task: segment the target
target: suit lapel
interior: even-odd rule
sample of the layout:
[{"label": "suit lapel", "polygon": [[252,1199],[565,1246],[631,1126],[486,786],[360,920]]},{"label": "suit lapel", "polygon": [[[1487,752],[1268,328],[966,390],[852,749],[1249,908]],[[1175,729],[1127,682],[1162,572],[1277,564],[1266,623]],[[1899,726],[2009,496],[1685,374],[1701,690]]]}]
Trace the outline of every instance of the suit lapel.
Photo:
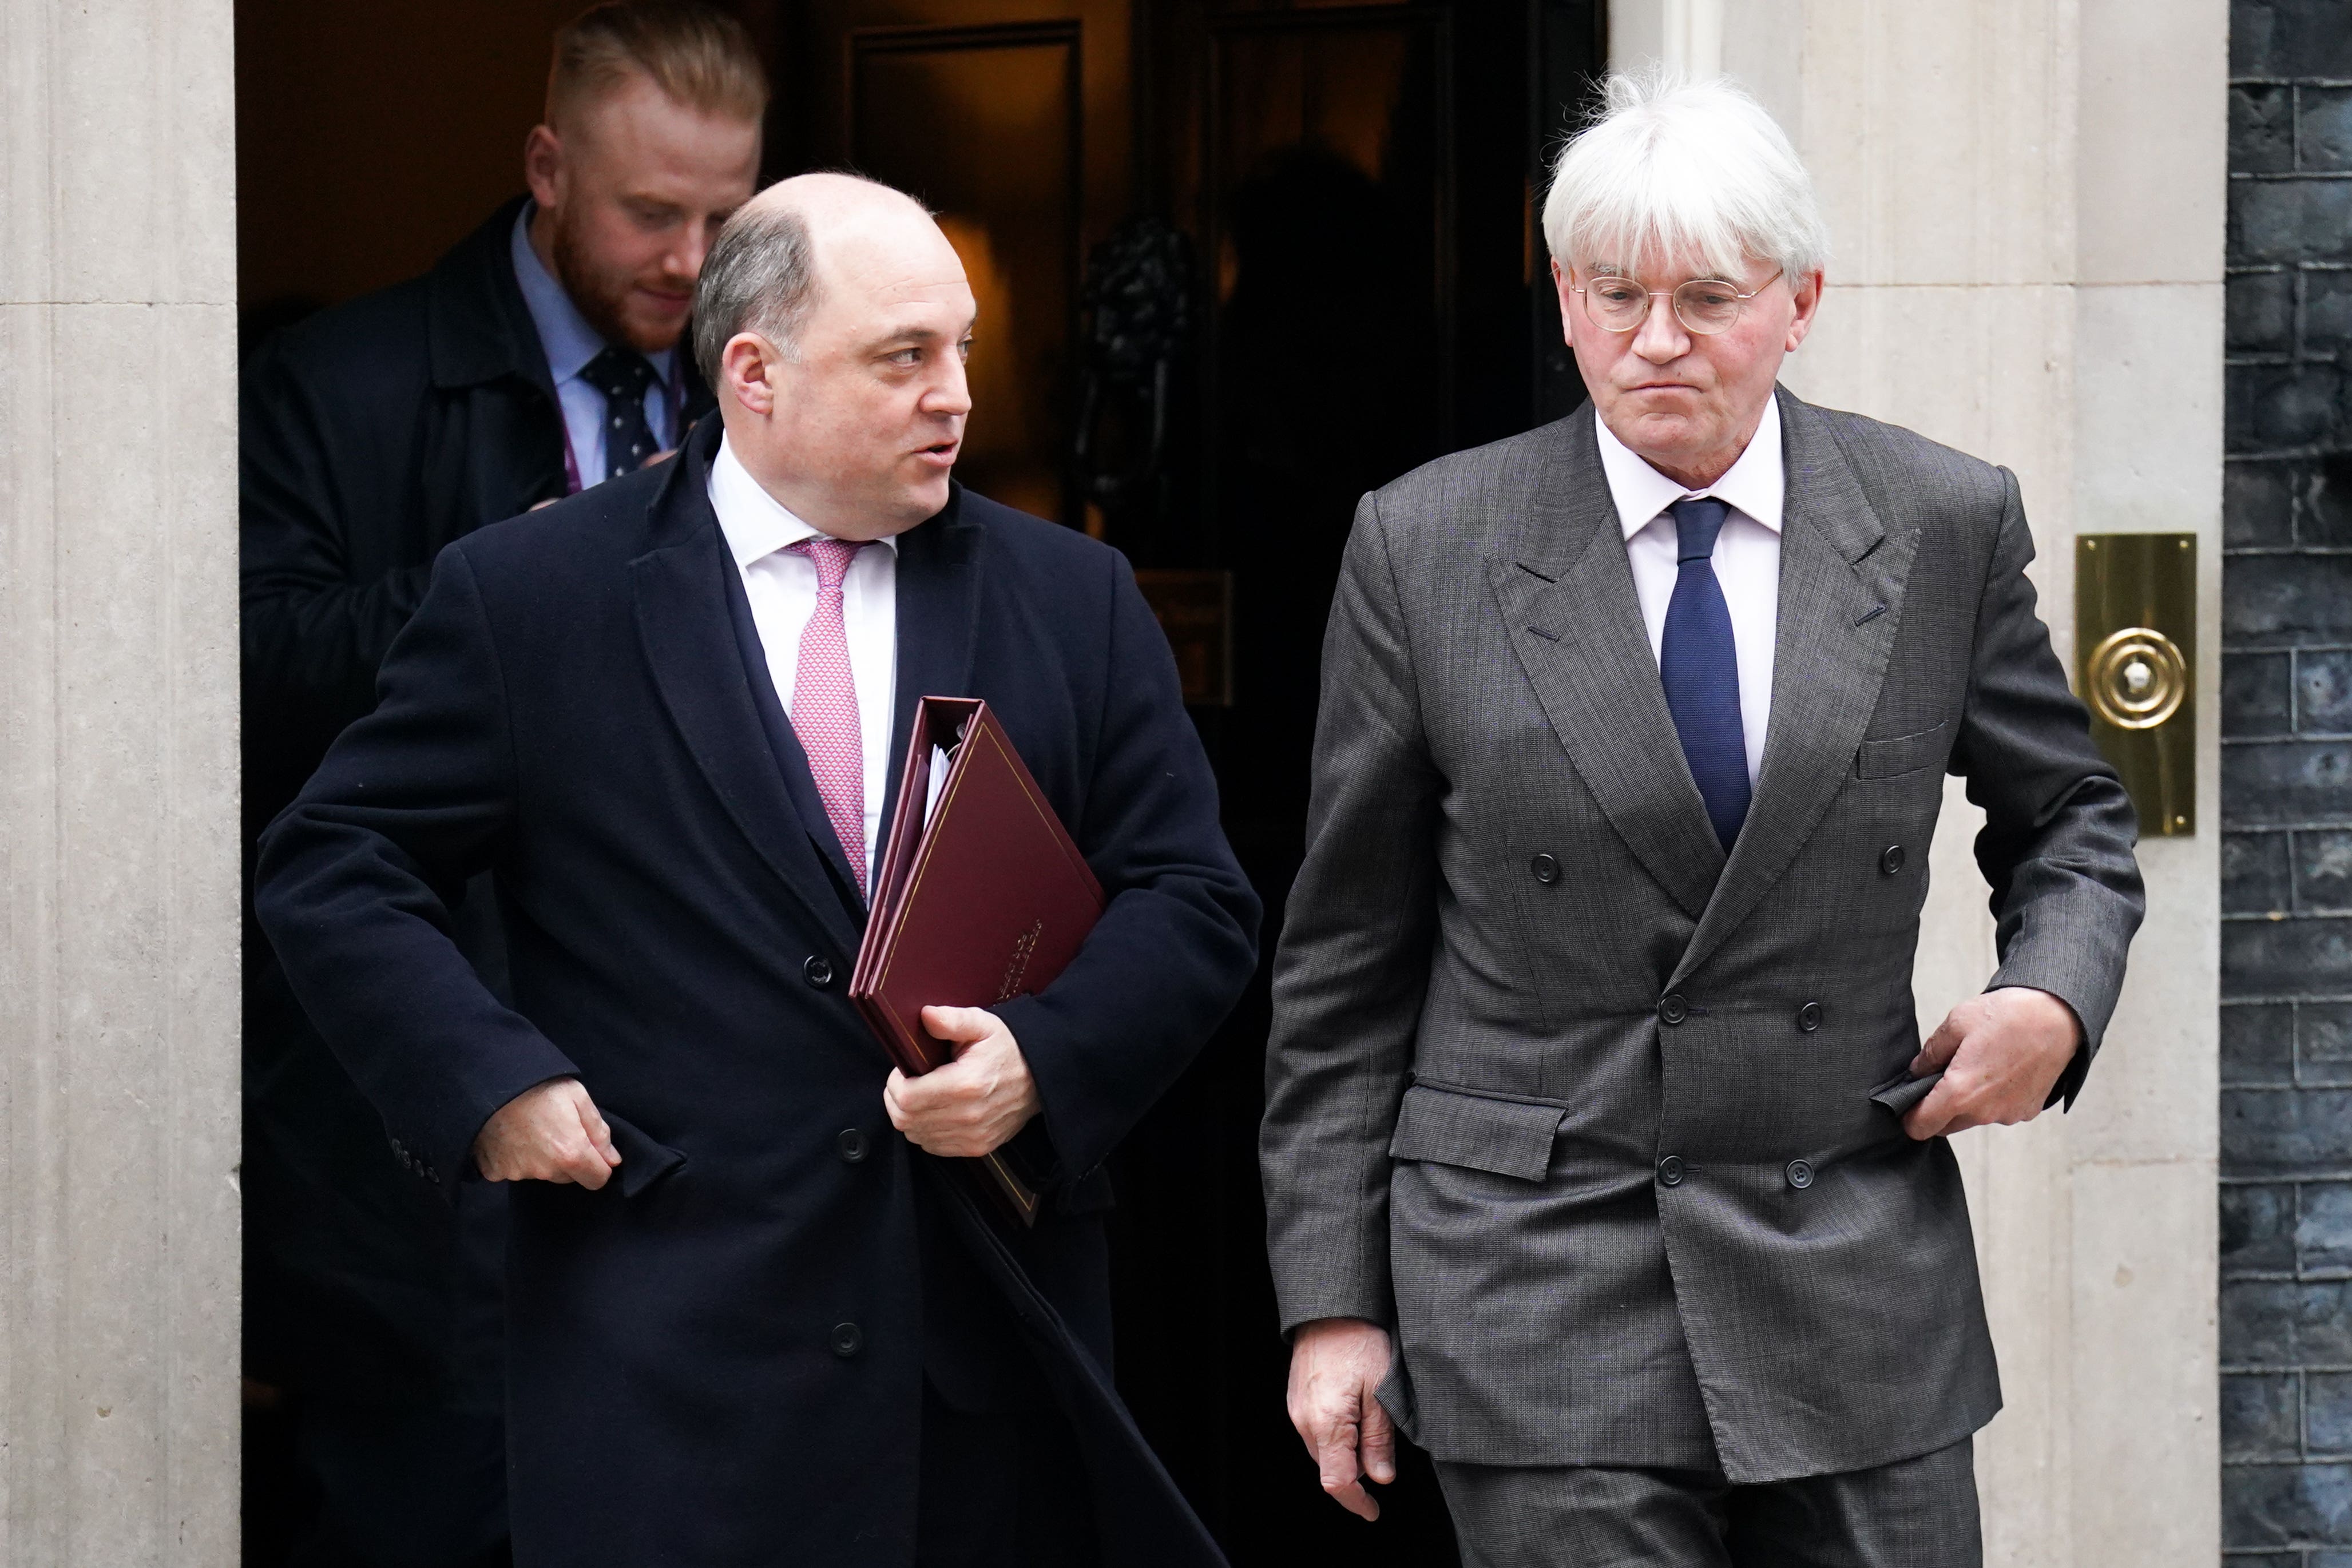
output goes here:
[{"label": "suit lapel", "polygon": [[[896,570],[897,661],[890,760],[880,823],[885,836],[894,820],[910,734],[920,698],[930,695],[971,695],[977,627],[982,529],[961,517],[967,501],[960,485],[940,515],[899,537]],[[877,860],[887,849],[877,844]]]},{"label": "suit lapel", "polygon": [[[784,726],[791,758],[777,756],[738,642],[727,589],[734,567],[707,497],[704,479],[717,434],[700,431],[656,501],[656,548],[630,564],[640,636],[661,697],[696,763],[757,853],[847,957],[860,942],[856,921],[834,891],[835,875],[817,849],[806,813],[788,784],[793,762],[803,781],[810,775]],[[825,822],[820,801],[814,820]]]},{"label": "suit lapel", "polygon": [[1784,392],[1780,395],[1786,477],[1771,708],[1766,747],[1751,809],[1704,916],[1673,977],[1678,984],[1745,920],[1789,866],[1844,782],[1876,702],[1902,610],[1902,591],[1916,536],[1889,538],[1827,426],[1812,409]]},{"label": "suit lapel", "polygon": [[1517,511],[1527,521],[1490,566],[1493,588],[1511,643],[1570,762],[1632,852],[1694,921],[1704,913],[1726,861],[1682,753],[1643,624],[1621,527],[1601,461],[1590,406],[1561,423],[1562,435],[1529,476],[1529,491]]}]

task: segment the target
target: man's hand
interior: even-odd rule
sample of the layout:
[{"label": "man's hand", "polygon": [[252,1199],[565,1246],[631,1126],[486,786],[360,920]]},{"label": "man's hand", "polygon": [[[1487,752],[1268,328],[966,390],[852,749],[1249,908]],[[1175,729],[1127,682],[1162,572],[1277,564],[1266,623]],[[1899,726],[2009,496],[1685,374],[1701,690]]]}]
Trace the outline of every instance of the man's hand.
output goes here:
[{"label": "man's hand", "polygon": [[921,1009],[924,1027],[934,1037],[955,1046],[955,1061],[912,1080],[894,1069],[885,1087],[885,1106],[893,1125],[920,1148],[944,1157],[978,1157],[991,1153],[1013,1138],[1043,1106],[1037,1088],[1012,1032],[996,1015],[981,1009],[932,1006]]},{"label": "man's hand", "polygon": [[1364,1479],[1385,1485],[1395,1479],[1393,1423],[1374,1395],[1390,1370],[1391,1352],[1388,1333],[1377,1324],[1360,1319],[1331,1318],[1305,1323],[1294,1334],[1286,1400],[1289,1417],[1318,1466],[1322,1489],[1344,1508],[1368,1521],[1379,1518],[1379,1504],[1361,1484]]},{"label": "man's hand", "polygon": [[1923,1140],[1984,1124],[2011,1124],[2030,1121],[2045,1107],[2051,1090],[2081,1043],[2081,1029],[2070,1006],[2049,993],[2027,988],[2003,988],[1972,998],[1954,1009],[1924,1044],[1909,1068],[1915,1078],[1945,1068],[1945,1077],[1904,1118],[1905,1130],[1913,1139]]},{"label": "man's hand", "polygon": [[532,1180],[578,1184],[592,1190],[601,1189],[621,1162],[606,1124],[578,1079],[559,1078],[540,1084],[511,1100],[490,1117],[476,1138],[473,1154],[481,1175],[489,1181]]}]

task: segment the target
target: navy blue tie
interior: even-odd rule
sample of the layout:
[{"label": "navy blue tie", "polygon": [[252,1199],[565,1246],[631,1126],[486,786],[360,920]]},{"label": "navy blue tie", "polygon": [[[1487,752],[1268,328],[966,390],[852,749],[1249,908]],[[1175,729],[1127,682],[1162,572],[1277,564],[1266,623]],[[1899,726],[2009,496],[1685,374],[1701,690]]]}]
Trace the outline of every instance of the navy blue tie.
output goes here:
[{"label": "navy blue tie", "polygon": [[1718,840],[1728,853],[1738,834],[1751,800],[1736,651],[1727,604],[1710,561],[1728,512],[1726,502],[1702,497],[1675,502],[1669,508],[1677,530],[1679,570],[1665,618],[1659,662],[1664,693],[1687,763]]},{"label": "navy blue tie", "polygon": [[656,449],[644,402],[649,389],[658,378],[654,367],[640,352],[607,346],[580,371],[582,381],[603,394],[606,400],[605,472],[602,478],[618,478],[639,468]]}]

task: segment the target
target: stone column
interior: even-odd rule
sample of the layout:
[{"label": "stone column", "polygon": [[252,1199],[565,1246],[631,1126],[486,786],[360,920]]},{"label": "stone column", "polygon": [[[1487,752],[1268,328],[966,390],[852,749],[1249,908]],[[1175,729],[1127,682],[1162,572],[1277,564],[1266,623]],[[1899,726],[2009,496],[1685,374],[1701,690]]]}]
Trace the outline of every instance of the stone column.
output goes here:
[{"label": "stone column", "polygon": [[226,1568],[237,1552],[238,1155],[235,234],[229,0],[0,0],[0,1563],[15,1568]]},{"label": "stone column", "polygon": [[[2142,844],[2151,906],[2123,1004],[2077,1110],[2020,1128],[1970,1131],[1956,1142],[1967,1172],[2008,1406],[1979,1443],[1989,1563],[2019,1566],[2207,1564],[2218,1552],[2215,1297],[2220,517],[2227,8],[2221,0],[1740,0],[1724,10],[1720,63],[1780,116],[1820,184],[1837,251],[1820,325],[1784,377],[1804,397],[1895,422],[2017,471],[2041,553],[2032,573],[2062,657],[2073,659],[2073,542],[2078,531],[2185,531],[2200,538],[2200,832]],[[1990,925],[1969,848],[1979,816],[1953,789],[1931,858],[1933,883],[1916,984],[1923,1029],[1980,986],[1994,966]]]}]

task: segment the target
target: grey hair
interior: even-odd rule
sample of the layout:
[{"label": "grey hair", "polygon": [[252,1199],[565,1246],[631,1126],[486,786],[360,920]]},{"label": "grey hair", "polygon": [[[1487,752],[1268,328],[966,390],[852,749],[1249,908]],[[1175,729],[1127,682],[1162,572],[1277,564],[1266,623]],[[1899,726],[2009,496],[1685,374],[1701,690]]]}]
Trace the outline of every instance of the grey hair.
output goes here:
[{"label": "grey hair", "polygon": [[720,360],[727,342],[747,330],[766,337],[788,356],[797,358],[797,336],[815,307],[817,289],[810,230],[803,215],[789,204],[753,203],[730,216],[706,257],[697,285],[693,314],[693,348],[696,362],[707,384],[715,389],[720,384]]},{"label": "grey hair", "polygon": [[1751,258],[1768,260],[1781,267],[1792,285],[1827,262],[1831,246],[1810,177],[1781,129],[1753,98],[1722,77],[1693,81],[1663,68],[1635,75],[1613,74],[1607,79],[1602,116],[1565,145],[1555,164],[1541,222],[1549,254],[1562,266],[1637,267],[1693,252],[1720,277],[1739,279]]}]

